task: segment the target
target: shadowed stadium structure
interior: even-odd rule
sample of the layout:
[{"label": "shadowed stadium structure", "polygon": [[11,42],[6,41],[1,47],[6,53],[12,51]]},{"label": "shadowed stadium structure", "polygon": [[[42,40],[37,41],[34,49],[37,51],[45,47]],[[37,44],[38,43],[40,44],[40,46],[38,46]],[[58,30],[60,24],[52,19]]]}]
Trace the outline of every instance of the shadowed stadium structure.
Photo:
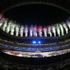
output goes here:
[{"label": "shadowed stadium structure", "polygon": [[[70,28],[70,19],[69,14],[70,16],[69,8],[64,6],[64,5],[65,4],[61,5],[62,2],[57,3],[56,1],[50,2],[48,1],[17,1],[17,3],[16,4],[16,0],[11,0],[11,2],[7,1],[7,3],[4,1],[3,1],[6,6],[4,7],[2,7],[0,15],[0,65],[1,69],[8,69],[8,70],[12,69],[23,70],[21,69],[28,70],[60,70],[69,69],[70,61]],[[67,3],[66,5],[68,6],[68,3],[66,2]],[[8,6],[7,4],[8,2]]]}]

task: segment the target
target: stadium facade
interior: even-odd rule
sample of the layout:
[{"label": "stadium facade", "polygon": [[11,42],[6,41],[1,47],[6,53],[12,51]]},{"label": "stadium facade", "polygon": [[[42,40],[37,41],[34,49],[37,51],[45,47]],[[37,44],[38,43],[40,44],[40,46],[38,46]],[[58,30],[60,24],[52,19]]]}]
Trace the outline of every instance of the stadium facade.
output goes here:
[{"label": "stadium facade", "polygon": [[[51,4],[52,3],[38,2],[28,2],[30,3],[25,3],[14,6],[6,9],[1,12],[0,17],[0,49],[1,58],[0,56],[1,62],[0,60],[1,64],[0,65],[4,68],[8,69],[12,68],[12,69],[16,68],[19,69],[23,69],[30,70],[28,69],[38,70],[36,69],[40,70],[44,69],[49,70],[57,70],[64,69],[64,65],[66,68],[66,64],[70,64],[68,61],[70,60],[69,57],[70,59],[69,53],[70,55],[70,26],[69,11],[66,9],[62,7],[55,5]],[[53,14],[49,19],[50,13]],[[54,14],[54,18],[52,17]],[[21,21],[18,20],[22,19],[21,20]],[[65,65],[62,64],[65,63]],[[48,10],[45,9],[47,8]],[[53,5],[53,7],[51,6]],[[53,10],[54,8],[54,12]],[[47,22],[46,20],[47,18]],[[19,66],[21,67],[18,67]]]}]

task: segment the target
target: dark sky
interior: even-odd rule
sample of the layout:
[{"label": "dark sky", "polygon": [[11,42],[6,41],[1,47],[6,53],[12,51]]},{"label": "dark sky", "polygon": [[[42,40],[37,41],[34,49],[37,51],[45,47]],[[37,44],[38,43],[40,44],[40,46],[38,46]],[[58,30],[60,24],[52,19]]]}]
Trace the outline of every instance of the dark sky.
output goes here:
[{"label": "dark sky", "polygon": [[63,10],[59,8],[47,5],[37,4],[33,4],[31,5],[25,5],[13,8],[14,9],[9,10],[6,12],[4,14],[5,17],[11,19],[18,21],[16,22],[24,25],[26,24],[31,25],[32,24],[36,25],[35,24],[44,26],[45,25],[46,27],[49,23],[49,25],[52,24],[56,24],[54,23],[65,21],[67,18],[68,20],[69,14]]}]

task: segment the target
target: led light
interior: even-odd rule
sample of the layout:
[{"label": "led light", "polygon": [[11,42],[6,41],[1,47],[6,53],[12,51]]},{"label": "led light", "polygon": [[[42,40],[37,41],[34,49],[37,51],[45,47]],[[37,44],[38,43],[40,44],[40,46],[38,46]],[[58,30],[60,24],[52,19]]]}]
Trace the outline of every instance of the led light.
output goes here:
[{"label": "led light", "polygon": [[31,42],[34,44],[36,44],[36,41]]},{"label": "led light", "polygon": [[38,41],[38,44],[41,44],[41,41]]}]

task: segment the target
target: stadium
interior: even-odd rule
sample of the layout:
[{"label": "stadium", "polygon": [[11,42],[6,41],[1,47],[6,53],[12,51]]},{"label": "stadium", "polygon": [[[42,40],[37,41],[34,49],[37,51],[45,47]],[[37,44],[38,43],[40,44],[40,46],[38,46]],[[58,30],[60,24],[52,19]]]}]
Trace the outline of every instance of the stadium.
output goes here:
[{"label": "stadium", "polygon": [[[70,26],[70,13],[68,3],[63,1],[64,4],[61,3],[63,2],[53,1],[51,0],[51,2],[47,1],[21,1],[11,0],[11,2],[7,1],[7,2],[3,0],[1,5],[2,8],[0,12],[0,68],[6,70],[14,70],[12,69],[23,70],[21,69],[26,70],[69,70],[70,60]],[[5,6],[2,5],[4,3]],[[68,4],[65,4],[66,3]],[[66,5],[68,6],[65,6]]]}]

